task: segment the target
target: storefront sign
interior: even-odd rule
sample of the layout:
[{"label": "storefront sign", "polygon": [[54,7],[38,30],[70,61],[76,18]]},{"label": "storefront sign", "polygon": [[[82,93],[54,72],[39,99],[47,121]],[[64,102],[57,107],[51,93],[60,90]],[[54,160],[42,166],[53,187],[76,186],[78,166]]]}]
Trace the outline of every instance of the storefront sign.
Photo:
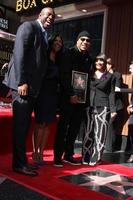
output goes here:
[{"label": "storefront sign", "polygon": [[24,11],[25,10],[32,9],[36,7],[38,7],[38,6],[40,3],[46,5],[51,4],[49,3],[53,3],[54,0],[41,0],[39,4],[38,2],[40,1],[34,0],[17,0],[16,3],[16,12]]},{"label": "storefront sign", "polygon": [[1,69],[3,64],[10,61],[12,55],[13,47],[14,42],[13,41],[9,41],[2,38],[0,38],[0,71]]},{"label": "storefront sign", "polygon": [[74,3],[75,1],[75,3],[80,1],[82,0],[74,0],[76,1],[72,0],[17,0],[16,3],[16,12],[23,12],[34,9],[35,8],[39,7],[52,5],[53,6],[60,6],[64,4]]},{"label": "storefront sign", "polygon": [[7,30],[8,30],[8,20],[3,18],[0,18],[0,29]]},{"label": "storefront sign", "polygon": [[0,37],[0,102],[1,100],[7,102],[5,101],[10,100],[9,95],[9,88],[7,88],[3,83],[2,85],[3,78],[4,80],[4,75],[7,70],[7,69],[6,65],[4,69],[4,67],[5,63],[9,63],[10,60],[12,55],[14,43],[15,42],[7,40]]}]

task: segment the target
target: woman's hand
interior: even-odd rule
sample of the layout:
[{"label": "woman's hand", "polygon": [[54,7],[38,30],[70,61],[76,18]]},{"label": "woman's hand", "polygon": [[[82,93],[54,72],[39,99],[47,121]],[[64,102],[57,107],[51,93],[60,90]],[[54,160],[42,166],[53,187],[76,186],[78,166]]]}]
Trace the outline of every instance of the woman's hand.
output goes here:
[{"label": "woman's hand", "polygon": [[133,106],[131,105],[130,104],[127,108],[128,114],[133,113]]},{"label": "woman's hand", "polygon": [[117,113],[118,112],[112,112],[111,114],[111,118],[112,118],[116,117]]}]

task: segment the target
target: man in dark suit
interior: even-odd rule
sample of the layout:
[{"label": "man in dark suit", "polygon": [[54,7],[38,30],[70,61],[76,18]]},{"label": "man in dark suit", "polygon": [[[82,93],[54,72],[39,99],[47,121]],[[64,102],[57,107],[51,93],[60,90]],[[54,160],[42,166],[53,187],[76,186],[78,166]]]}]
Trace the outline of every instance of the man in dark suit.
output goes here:
[{"label": "man in dark suit", "polygon": [[[132,92],[130,104],[127,109],[129,114],[130,114],[128,121],[128,137],[130,138],[131,148],[131,154],[128,160],[127,159],[127,163],[133,163],[133,92]],[[129,68],[129,70],[133,78],[133,61],[131,61]]]},{"label": "man in dark suit", "polygon": [[39,93],[44,92],[41,88],[43,80],[44,80],[47,68],[48,57],[47,56],[47,28],[53,24],[55,16],[54,10],[49,7],[45,7],[40,13],[37,20],[35,21],[24,22],[18,29],[15,42],[13,54],[13,58],[9,64],[10,65],[4,82],[8,87],[12,89],[12,95],[13,101],[12,103],[13,109],[13,159],[12,166],[14,171],[25,175],[34,176],[39,175],[35,170],[37,166],[31,165],[29,166],[27,161],[25,144],[30,124],[31,114],[34,109],[35,115],[35,119],[39,115],[38,110],[39,101],[40,101],[39,97]]},{"label": "man in dark suit", "polygon": [[73,157],[74,153],[74,144],[77,136],[79,132],[81,123],[83,119],[83,115],[86,105],[86,103],[80,103],[79,98],[72,85],[72,77],[73,71],[77,71],[80,74],[84,74],[89,75],[90,73],[91,66],[92,62],[92,58],[90,56],[88,51],[90,47],[91,41],[90,35],[87,31],[83,31],[81,32],[80,32],[77,38],[76,45],[65,53],[61,67],[60,72],[61,78],[61,82],[60,86],[61,90],[60,111],[60,116],[58,125],[57,129],[57,133],[55,138],[54,151],[54,166],[61,167],[63,167],[62,159],[63,153],[64,155],[64,162],[66,162],[73,165],[77,165],[81,164],[81,162],[77,162]]},{"label": "man in dark suit", "polygon": [[[120,137],[118,137],[122,130],[123,122],[122,124],[123,120],[121,117],[123,113],[123,109],[124,107],[122,93],[118,92],[116,92],[115,95],[115,99],[116,109],[117,115],[115,117],[111,118],[110,118],[108,130],[107,137],[106,136],[105,150],[109,151],[110,152],[114,152],[112,151],[118,150],[117,139]],[[107,71],[114,75],[114,79],[115,89],[117,90],[121,88],[123,85],[123,83],[122,74],[116,71],[112,62],[112,60],[113,59],[109,58],[107,60],[107,66],[106,64]]]}]

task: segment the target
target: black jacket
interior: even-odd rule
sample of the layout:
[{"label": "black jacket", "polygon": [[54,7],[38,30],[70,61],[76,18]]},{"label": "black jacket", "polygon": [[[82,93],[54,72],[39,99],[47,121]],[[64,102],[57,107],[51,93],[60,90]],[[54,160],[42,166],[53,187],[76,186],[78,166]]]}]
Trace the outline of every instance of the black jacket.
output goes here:
[{"label": "black jacket", "polygon": [[104,77],[100,79],[95,79],[97,78],[92,77],[90,81],[90,106],[93,107],[107,107],[109,108],[111,112],[116,112],[115,99],[115,91],[114,87],[115,87],[114,83],[114,79],[112,74],[108,72],[107,71],[104,75]]},{"label": "black jacket", "polygon": [[[116,91],[115,96],[116,110],[117,111],[121,110],[121,108],[122,110],[124,106],[123,103],[123,98],[122,93],[117,93]],[[113,74],[115,81],[114,79],[115,84],[115,88],[116,87],[120,88],[123,87],[123,82],[121,73],[120,73],[116,71],[115,70]]]},{"label": "black jacket", "polygon": [[61,80],[60,78],[61,85],[61,89],[63,96],[64,94],[66,98],[70,99],[71,98],[69,97],[74,95],[74,91],[71,83],[72,79],[72,70],[81,72],[88,73],[89,76],[90,74],[92,63],[92,59],[87,51],[85,54],[83,54],[78,50],[76,46],[72,48],[68,50],[65,53],[63,57],[62,62],[60,69],[60,74]]},{"label": "black jacket", "polygon": [[133,106],[133,95],[132,93],[131,100],[130,104]]}]

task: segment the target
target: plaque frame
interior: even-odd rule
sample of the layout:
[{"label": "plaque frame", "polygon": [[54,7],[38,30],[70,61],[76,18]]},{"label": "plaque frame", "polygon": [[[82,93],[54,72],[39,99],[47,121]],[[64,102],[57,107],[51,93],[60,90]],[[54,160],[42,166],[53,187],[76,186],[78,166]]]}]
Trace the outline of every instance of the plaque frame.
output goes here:
[{"label": "plaque frame", "polygon": [[74,95],[77,95],[78,97],[79,103],[86,103],[86,95],[87,91],[88,77],[88,73],[86,73],[78,71],[72,70],[72,86],[74,91]]}]

